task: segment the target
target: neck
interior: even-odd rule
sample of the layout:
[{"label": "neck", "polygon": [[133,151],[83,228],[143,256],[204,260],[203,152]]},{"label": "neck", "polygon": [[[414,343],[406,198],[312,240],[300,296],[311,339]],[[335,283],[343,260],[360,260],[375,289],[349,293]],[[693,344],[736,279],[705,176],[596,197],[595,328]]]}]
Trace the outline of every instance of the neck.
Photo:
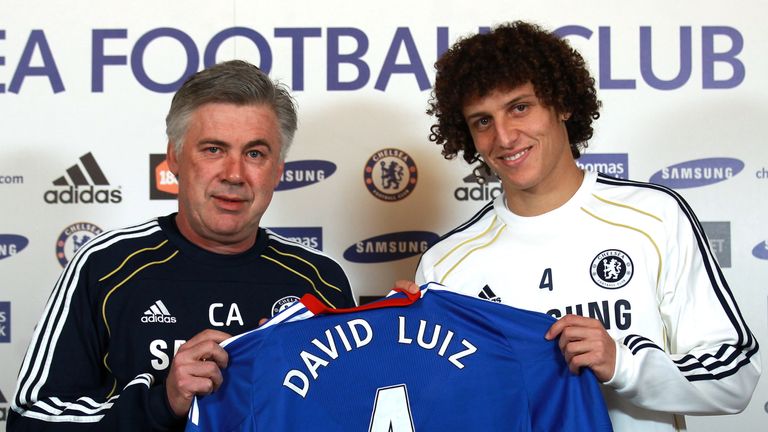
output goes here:
[{"label": "neck", "polygon": [[574,163],[566,168],[559,171],[545,182],[541,183],[530,189],[504,191],[508,209],[517,215],[527,217],[538,216],[559,208],[574,196],[583,182],[584,172]]},{"label": "neck", "polygon": [[217,254],[228,255],[232,255],[242,253],[250,249],[256,243],[256,239],[258,235],[258,224],[253,235],[246,235],[241,238],[233,238],[230,236],[224,236],[209,232],[203,235],[195,230],[184,217],[180,217],[180,213],[176,216],[175,221],[180,233],[189,241],[193,244],[203,249]]}]

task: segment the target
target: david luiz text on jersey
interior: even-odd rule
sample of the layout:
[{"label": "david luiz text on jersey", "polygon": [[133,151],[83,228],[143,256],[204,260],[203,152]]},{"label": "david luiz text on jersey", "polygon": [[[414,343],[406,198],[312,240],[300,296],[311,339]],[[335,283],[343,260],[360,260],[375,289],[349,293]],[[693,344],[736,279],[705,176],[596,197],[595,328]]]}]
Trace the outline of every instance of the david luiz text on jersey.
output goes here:
[{"label": "david luiz text on jersey", "polygon": [[[365,319],[357,318],[325,330],[322,336],[312,339],[298,355],[299,361],[304,366],[289,370],[283,381],[284,386],[305,398],[310,388],[310,375],[314,381],[319,377],[319,368],[328,366],[341,355],[364,347],[373,341],[375,335],[372,327]],[[465,367],[466,358],[477,352],[477,347],[466,339],[457,337],[453,331],[446,329],[440,324],[429,323],[425,320],[419,320],[418,329],[407,323],[405,316],[397,316],[398,336],[392,349],[402,346],[416,346],[426,350],[435,350],[436,355],[444,358],[459,370]]]}]

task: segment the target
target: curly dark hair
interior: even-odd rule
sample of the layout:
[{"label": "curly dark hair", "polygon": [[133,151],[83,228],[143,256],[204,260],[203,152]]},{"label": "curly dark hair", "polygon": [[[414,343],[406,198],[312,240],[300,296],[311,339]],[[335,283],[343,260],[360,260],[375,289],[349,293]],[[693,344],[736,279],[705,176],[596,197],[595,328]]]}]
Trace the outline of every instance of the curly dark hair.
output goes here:
[{"label": "curly dark hair", "polygon": [[594,80],[591,76],[581,55],[564,40],[536,25],[520,21],[497,26],[489,33],[475,35],[461,39],[439,58],[436,64],[436,79],[427,114],[435,116],[437,121],[431,128],[430,141],[443,146],[442,154],[447,159],[454,159],[461,151],[465,160],[471,164],[480,159],[462,112],[464,105],[472,99],[485,96],[498,89],[512,89],[531,81],[537,97],[545,106],[553,107],[558,114],[570,113],[566,126],[573,156],[577,160],[593,133],[592,122],[599,118],[600,102],[597,98]]}]

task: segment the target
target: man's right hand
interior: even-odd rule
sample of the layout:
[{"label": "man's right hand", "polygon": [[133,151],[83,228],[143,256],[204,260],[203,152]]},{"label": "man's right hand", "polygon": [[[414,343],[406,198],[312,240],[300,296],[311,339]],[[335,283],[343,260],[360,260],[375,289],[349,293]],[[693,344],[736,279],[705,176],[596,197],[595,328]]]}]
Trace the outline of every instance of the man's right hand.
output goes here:
[{"label": "man's right hand", "polygon": [[222,382],[221,369],[226,367],[228,362],[228,353],[218,344],[232,336],[224,332],[209,329],[199,333],[190,339],[180,347],[172,362],[166,382],[166,393],[171,408],[177,416],[184,416],[189,410],[194,395],[204,395],[209,394],[218,389]]}]

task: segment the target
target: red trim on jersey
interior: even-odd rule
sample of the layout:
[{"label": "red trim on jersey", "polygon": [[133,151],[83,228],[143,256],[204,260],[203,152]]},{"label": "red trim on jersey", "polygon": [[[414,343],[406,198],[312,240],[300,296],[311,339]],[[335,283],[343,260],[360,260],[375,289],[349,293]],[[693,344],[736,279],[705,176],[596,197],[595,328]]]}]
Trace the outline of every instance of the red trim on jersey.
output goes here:
[{"label": "red trim on jersey", "polygon": [[368,304],[352,308],[343,308],[337,309],[331,308],[309,293],[305,294],[300,300],[306,308],[316,315],[323,314],[339,314],[391,307],[396,307],[409,306],[421,298],[421,291],[413,294],[401,289],[394,289],[398,292],[403,293],[406,297],[387,298]]}]

